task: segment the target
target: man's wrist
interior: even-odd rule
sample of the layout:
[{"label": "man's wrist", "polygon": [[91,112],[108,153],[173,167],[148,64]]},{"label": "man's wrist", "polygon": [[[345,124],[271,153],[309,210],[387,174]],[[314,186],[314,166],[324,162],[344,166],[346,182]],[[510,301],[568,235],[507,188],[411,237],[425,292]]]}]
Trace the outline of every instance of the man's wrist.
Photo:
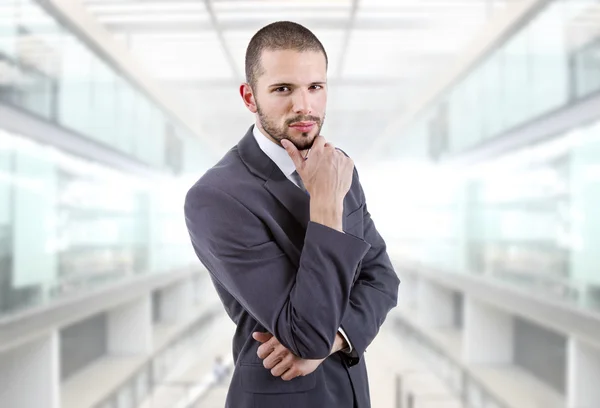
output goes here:
[{"label": "man's wrist", "polygon": [[333,354],[337,352],[345,349],[349,347],[346,341],[342,335],[338,332],[336,335],[332,349],[331,354]]},{"label": "man's wrist", "polygon": [[335,201],[331,202],[323,201],[316,198],[311,198],[310,205],[310,217],[311,221],[321,224],[341,232],[342,230],[343,206],[343,201],[336,203]]}]

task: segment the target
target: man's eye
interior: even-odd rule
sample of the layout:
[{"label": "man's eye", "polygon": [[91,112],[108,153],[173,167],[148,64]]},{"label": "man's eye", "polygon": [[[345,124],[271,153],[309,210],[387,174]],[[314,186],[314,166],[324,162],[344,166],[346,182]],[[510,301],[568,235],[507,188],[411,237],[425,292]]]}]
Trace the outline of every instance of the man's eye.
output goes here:
[{"label": "man's eye", "polygon": [[310,88],[315,89],[322,89],[322,86],[320,85],[314,85]]},{"label": "man's eye", "polygon": [[277,92],[284,92],[289,91],[289,87],[279,87],[274,90]]}]

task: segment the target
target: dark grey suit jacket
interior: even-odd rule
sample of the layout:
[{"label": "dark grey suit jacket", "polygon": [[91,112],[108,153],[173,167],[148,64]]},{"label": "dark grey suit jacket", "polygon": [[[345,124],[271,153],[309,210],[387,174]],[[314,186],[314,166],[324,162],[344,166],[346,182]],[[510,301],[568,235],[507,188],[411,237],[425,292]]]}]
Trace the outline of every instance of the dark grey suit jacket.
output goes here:
[{"label": "dark grey suit jacket", "polygon": [[[195,253],[208,270],[228,314],[237,326],[233,341],[235,368],[227,399],[227,408],[353,408],[369,408],[370,404],[367,374],[363,354],[376,335],[388,312],[396,305],[399,281],[387,254],[384,241],[378,233],[366,207],[364,194],[355,169],[351,187],[344,201],[343,233],[310,221],[308,195],[294,185],[259,147],[254,138],[251,127],[242,140],[233,148],[188,191],[185,204],[186,221]],[[252,338],[253,331],[269,331],[287,348],[301,358],[318,359],[328,356],[339,327],[343,328],[354,348],[352,356],[339,351],[327,358],[314,373],[287,382],[270,374],[256,354],[259,343]]]}]

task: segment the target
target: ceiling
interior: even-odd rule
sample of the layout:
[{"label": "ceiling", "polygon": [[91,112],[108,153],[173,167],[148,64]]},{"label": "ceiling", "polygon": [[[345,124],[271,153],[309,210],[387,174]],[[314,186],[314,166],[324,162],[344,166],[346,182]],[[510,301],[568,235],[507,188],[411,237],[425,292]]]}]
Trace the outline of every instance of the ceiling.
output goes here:
[{"label": "ceiling", "polygon": [[245,49],[252,35],[263,26],[278,19],[295,21],[311,29],[323,43],[329,56],[329,94],[327,116],[323,134],[347,152],[358,162],[365,145],[370,143],[382,133],[390,119],[399,116],[424,85],[444,69],[477,35],[488,20],[512,0],[296,0],[289,1],[257,0],[81,0],[92,15],[121,42],[125,44],[149,74],[193,108],[199,121],[224,152],[235,144],[254,120],[238,96],[238,85],[243,82]]}]

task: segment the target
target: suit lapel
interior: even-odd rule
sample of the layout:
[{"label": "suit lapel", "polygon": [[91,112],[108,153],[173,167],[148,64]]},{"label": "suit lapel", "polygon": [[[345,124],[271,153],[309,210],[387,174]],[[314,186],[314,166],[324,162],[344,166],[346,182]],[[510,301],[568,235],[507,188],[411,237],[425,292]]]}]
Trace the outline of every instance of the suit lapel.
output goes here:
[{"label": "suit lapel", "polygon": [[265,181],[264,186],[294,217],[305,230],[310,220],[310,215],[309,196],[296,186],[288,179],[268,156],[261,150],[254,138],[253,131],[253,126],[251,126],[246,134],[238,144],[238,150],[242,160],[250,171],[261,178]]},{"label": "suit lapel", "polygon": [[310,209],[309,196],[296,186],[284,176],[282,172],[277,167],[277,171],[273,172],[272,177],[265,182],[264,186],[297,220],[304,229],[306,229],[310,220]]}]

